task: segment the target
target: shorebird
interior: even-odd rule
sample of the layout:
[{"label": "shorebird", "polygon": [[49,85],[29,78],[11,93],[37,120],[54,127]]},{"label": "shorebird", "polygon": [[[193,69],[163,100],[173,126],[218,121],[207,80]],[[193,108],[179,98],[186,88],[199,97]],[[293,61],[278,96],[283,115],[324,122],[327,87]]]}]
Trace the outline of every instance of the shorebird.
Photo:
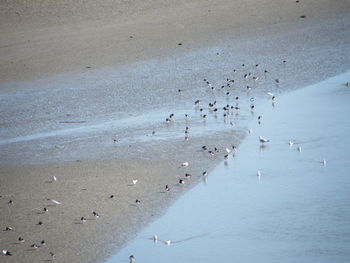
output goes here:
[{"label": "shorebird", "polygon": [[83,224],[84,223],[86,222],[86,218],[85,217],[81,217],[80,220]]},{"label": "shorebird", "polygon": [[57,177],[55,176],[52,177],[53,181],[57,181]]},{"label": "shorebird", "polygon": [[266,139],[261,136],[259,136],[259,140],[261,144],[262,143],[270,142],[270,140]]},{"label": "shorebird", "polygon": [[252,129],[248,129],[248,133],[251,134],[252,134]]},{"label": "shorebird", "polygon": [[261,175],[261,173],[259,169],[257,172],[257,176],[260,177]]},{"label": "shorebird", "polygon": [[48,210],[45,206],[43,209],[43,213],[49,212],[48,211]]},{"label": "shorebird", "polygon": [[36,224],[39,225],[43,225],[43,223],[44,222],[40,221]]},{"label": "shorebird", "polygon": [[350,87],[350,82],[346,82],[345,85],[346,87]]},{"label": "shorebird", "polygon": [[140,200],[136,199],[135,202],[136,204],[140,204],[142,202]]},{"label": "shorebird", "polygon": [[35,244],[33,244],[29,247],[36,249],[40,247],[39,246]]},{"label": "shorebird", "polygon": [[166,185],[165,188],[166,191],[170,191],[170,187],[169,189],[168,185]]},{"label": "shorebird", "polygon": [[129,258],[129,263],[134,263],[135,261],[135,257],[132,255],[130,255]]},{"label": "shorebird", "polygon": [[13,200],[9,200],[8,203],[9,204],[13,204]]},{"label": "shorebird", "polygon": [[45,240],[42,240],[41,243],[42,246],[45,246],[46,244]]},{"label": "shorebird", "polygon": [[95,218],[99,218],[100,217],[98,213],[94,211],[92,211],[92,213]]},{"label": "shorebird", "polygon": [[7,226],[4,231],[13,231],[13,227],[9,226]]},{"label": "shorebird", "polygon": [[155,244],[158,240],[158,239],[157,235],[153,235],[153,242],[155,242]]},{"label": "shorebird", "polygon": [[227,153],[230,153],[232,151],[228,148],[225,149]]},{"label": "shorebird", "polygon": [[324,167],[325,165],[326,167],[327,163],[326,159],[323,159],[321,163],[322,163]]},{"label": "shorebird", "polygon": [[185,162],[181,164],[181,167],[186,167],[190,164],[187,162]]},{"label": "shorebird", "polygon": [[168,240],[164,241],[165,244],[169,246],[171,244],[171,240]]},{"label": "shorebird", "polygon": [[110,195],[109,199],[110,198],[112,199],[116,197],[114,195]]},{"label": "shorebird", "polygon": [[179,184],[185,184],[185,181],[182,179],[180,179],[179,182]]},{"label": "shorebird", "polygon": [[49,253],[50,261],[53,261],[55,258],[55,254],[52,252]]},{"label": "shorebird", "polygon": [[21,237],[19,237],[18,240],[20,243],[24,243],[25,241],[25,239]]},{"label": "shorebird", "polygon": [[56,200],[50,199],[49,200],[55,204],[59,205],[60,204],[62,203]]},{"label": "shorebird", "polygon": [[292,145],[293,147],[294,143],[293,141],[289,141],[288,143],[291,147]]},{"label": "shorebird", "polygon": [[135,185],[139,182],[138,181],[137,179],[133,179],[132,181],[133,185]]},{"label": "shorebird", "polygon": [[301,146],[300,146],[297,148],[298,152],[301,152],[302,150]]},{"label": "shorebird", "polygon": [[3,255],[8,256],[12,256],[12,253],[10,251],[6,250],[2,250]]},{"label": "shorebird", "polygon": [[193,176],[191,174],[187,173],[185,175],[186,178],[191,178]]},{"label": "shorebird", "polygon": [[208,175],[207,171],[204,171],[202,174],[202,176],[207,176]]},{"label": "shorebird", "polygon": [[228,160],[229,155],[228,154],[223,157],[225,158],[223,159]]}]

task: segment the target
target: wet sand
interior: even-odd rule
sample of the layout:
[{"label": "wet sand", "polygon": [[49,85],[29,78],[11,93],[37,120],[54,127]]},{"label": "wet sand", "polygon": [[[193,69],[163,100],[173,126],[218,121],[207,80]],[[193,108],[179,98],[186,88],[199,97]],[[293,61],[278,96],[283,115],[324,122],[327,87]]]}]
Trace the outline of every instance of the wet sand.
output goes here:
[{"label": "wet sand", "polygon": [[[44,8],[38,17],[35,5],[26,7],[28,16],[19,20],[15,5],[11,9],[10,16],[1,21],[0,104],[1,117],[0,148],[1,171],[0,188],[1,229],[11,225],[15,231],[4,231],[0,238],[1,248],[14,252],[12,257],[2,257],[9,262],[47,261],[50,250],[55,253],[59,262],[97,262],[103,260],[126,244],[145,226],[165,211],[175,199],[198,182],[203,171],[212,169],[222,160],[225,148],[239,144],[245,135],[249,121],[257,117],[268,91],[278,94],[290,89],[296,89],[350,69],[348,46],[349,40],[349,21],[345,14],[349,8],[347,1],[313,1],[283,4],[279,1],[250,2],[212,1],[187,4],[154,1],[147,6],[138,5],[139,9],[128,8],[128,2],[115,8],[121,11],[114,17],[116,10],[111,8],[104,14],[96,10],[97,18],[91,22],[89,1],[80,15],[65,17],[65,5],[57,8],[57,14],[47,13]],[[239,96],[240,113],[232,111],[225,123],[221,111],[217,116],[208,110],[207,104],[217,99],[220,108],[227,104],[235,105],[235,96]],[[200,117],[201,111],[193,104],[196,99],[202,99],[207,120]],[[200,151],[202,144],[211,149],[217,147],[221,152],[212,156]],[[177,182],[187,172],[193,173],[193,178],[181,186]],[[243,80],[243,74],[250,72],[259,77],[259,81]],[[235,78],[234,88],[219,88],[226,83],[226,78]],[[29,246],[44,239],[47,245],[33,251]],[[212,92],[203,81],[205,77],[218,89]],[[185,126],[190,126],[190,140],[184,141]],[[168,125],[164,119],[175,112],[174,122]],[[255,97],[256,112],[250,112],[251,97]],[[60,200],[63,204],[52,207],[48,199]],[[184,161],[191,162],[187,170],[177,168]],[[16,244],[19,235],[27,240],[22,244]],[[95,220],[91,211],[95,210],[102,216]],[[168,193],[163,193],[166,183],[172,190]],[[136,186],[130,185],[135,177],[140,181]],[[39,214],[45,206],[50,210],[46,214]],[[83,224],[78,220],[83,216],[89,220]],[[192,116],[188,121],[184,117],[185,112]],[[135,199],[141,199],[141,204],[135,205]],[[55,174],[58,182],[50,182]],[[247,92],[246,85],[252,86],[252,90]],[[78,11],[71,6],[72,14]],[[99,15],[106,17],[98,21]],[[262,72],[268,68],[268,75]],[[230,121],[236,122],[233,128]],[[10,9],[0,8],[4,12]],[[113,194],[115,199],[108,198]]]}]

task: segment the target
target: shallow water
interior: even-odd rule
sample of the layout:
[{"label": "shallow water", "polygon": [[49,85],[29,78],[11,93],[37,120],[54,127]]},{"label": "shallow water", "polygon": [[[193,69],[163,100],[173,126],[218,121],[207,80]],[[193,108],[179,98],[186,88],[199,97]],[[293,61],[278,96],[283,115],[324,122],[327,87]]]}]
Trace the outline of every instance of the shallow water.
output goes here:
[{"label": "shallow water", "polygon": [[[137,262],[348,262],[350,255],[350,186],[348,149],[350,145],[350,118],[346,117],[350,110],[350,89],[343,84],[350,80],[350,71],[312,86],[281,96],[273,107],[268,103],[263,111],[261,125],[252,123],[253,133],[242,143],[235,157],[220,165],[200,184],[180,198],[164,215],[141,232],[135,240],[106,262],[127,262],[130,255],[134,255]],[[259,134],[271,140],[265,147],[261,147],[258,138]],[[151,237],[156,233],[160,241],[154,243]],[[168,246],[164,244],[164,240],[171,240],[172,244]],[[296,142],[293,146],[288,145],[289,140]],[[257,170],[261,170],[261,176],[257,177]],[[326,158],[326,166],[321,162]]]}]

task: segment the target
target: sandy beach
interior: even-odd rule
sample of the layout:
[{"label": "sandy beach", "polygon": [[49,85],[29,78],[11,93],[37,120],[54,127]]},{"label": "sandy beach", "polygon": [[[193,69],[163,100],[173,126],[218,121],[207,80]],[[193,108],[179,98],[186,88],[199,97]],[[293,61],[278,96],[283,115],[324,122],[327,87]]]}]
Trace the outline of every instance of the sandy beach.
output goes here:
[{"label": "sandy beach", "polygon": [[[37,262],[50,260],[50,252],[54,253],[56,262],[101,262],[119,250],[135,237],[138,232],[161,215],[183,193],[201,181],[203,171],[210,171],[222,161],[227,147],[238,146],[247,134],[248,124],[259,116],[259,107],[268,101],[267,92],[273,92],[276,96],[289,90],[301,88],[346,71],[350,68],[350,21],[347,15],[350,9],[349,1],[284,1],[280,0],[218,1],[135,1],[45,1],[45,3],[20,1],[1,1],[0,6],[0,194],[0,248],[11,252],[12,256],[1,255],[1,262]],[[240,111],[231,110],[224,118],[222,108],[227,105],[239,107]],[[208,109],[208,104],[217,100],[218,114]],[[214,152],[213,156],[201,150],[203,145]],[[185,140],[185,128],[189,126],[189,140]],[[187,160],[190,166],[180,169],[181,164]],[[174,116],[170,124],[165,121],[173,112]],[[198,98],[203,102],[200,106],[193,105]],[[185,173],[193,174],[191,179],[184,178]],[[227,79],[235,79],[231,88]],[[186,180],[185,186],[178,183],[180,179]],[[94,217],[92,211],[99,213],[99,218]],[[37,244],[40,248],[31,248],[31,244]],[[50,200],[58,200],[61,204],[55,204]],[[170,186],[170,191],[165,191],[165,185]],[[18,237],[23,237],[25,242],[19,242]],[[246,80],[243,75],[252,72]],[[82,224],[81,217],[87,218]],[[6,231],[6,226],[14,229]]]}]

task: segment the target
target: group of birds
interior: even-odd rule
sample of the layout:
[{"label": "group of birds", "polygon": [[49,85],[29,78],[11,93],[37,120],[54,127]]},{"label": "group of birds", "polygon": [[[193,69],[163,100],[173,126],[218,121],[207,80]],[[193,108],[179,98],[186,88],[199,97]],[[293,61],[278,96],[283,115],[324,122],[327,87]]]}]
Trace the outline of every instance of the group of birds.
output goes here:
[{"label": "group of birds", "polygon": [[[238,117],[241,111],[251,112],[254,116],[255,106],[255,98],[251,96],[251,92],[261,77],[259,74],[266,76],[270,72],[267,70],[259,71],[260,65],[255,63],[252,71],[244,72],[248,65],[242,64],[240,70],[234,69],[233,74],[240,79],[226,78],[223,85],[218,87],[205,78],[203,80],[208,89],[209,94],[215,91],[221,92],[223,89],[223,93],[225,103],[220,104],[217,97],[208,102],[206,107],[201,99],[194,100],[194,112],[199,114],[193,118],[204,119],[204,123],[209,117],[217,119],[222,116],[224,123],[231,126],[236,126],[237,120],[232,118]],[[206,145],[199,146],[198,151],[208,154],[208,156],[220,156],[221,152],[225,162],[227,162],[230,156],[234,157],[238,148],[234,145],[223,147],[210,147]],[[187,141],[190,139],[190,132],[191,114],[184,114],[184,120],[186,124],[184,131],[184,140]],[[242,99],[236,93],[243,84],[247,87],[245,89],[248,95],[248,106],[240,103]],[[178,184],[183,185],[193,177],[190,173],[184,171],[184,176],[178,179]],[[165,119],[166,125],[170,127],[177,117],[173,112]],[[45,239],[41,241],[30,245],[30,249],[39,249],[46,245]],[[274,106],[277,97],[271,92],[267,92],[267,96]],[[185,170],[190,164],[187,160],[179,165],[179,169]],[[262,144],[270,143],[270,140],[260,136],[258,141]],[[81,224],[85,224],[89,218],[84,215],[78,220]],[[96,211],[92,210],[90,215],[97,220],[100,216]],[[8,250],[4,249],[1,253],[6,256],[11,256],[14,254]],[[57,256],[51,251],[48,256],[48,260],[54,260]],[[62,202],[52,199],[46,199],[55,205],[60,205]],[[208,171],[203,171],[200,176],[206,179],[208,175]],[[25,239],[21,235],[18,239],[20,244],[25,243]],[[140,181],[137,179],[132,179],[132,185],[137,185]],[[273,79],[273,83],[278,86],[280,83],[280,79]],[[166,240],[162,242],[167,246],[171,245],[171,240]],[[168,183],[164,188],[166,193],[171,190]],[[131,263],[135,262],[135,258],[132,254],[129,258]],[[40,213],[48,213],[48,208],[44,207]],[[13,231],[13,227],[7,226],[5,231]],[[53,175],[52,182],[53,184],[59,179]],[[156,243],[159,239],[155,234],[152,239]],[[257,120],[260,125],[263,116],[258,116]],[[141,200],[136,198],[135,203],[137,205],[141,204]],[[43,221],[38,221],[37,226],[43,225]],[[259,178],[262,174],[258,169],[257,175]],[[108,198],[114,199],[116,195],[112,194]],[[116,139],[113,139],[114,143],[120,142]],[[288,143],[293,146],[294,142],[291,141]],[[247,131],[252,134],[252,129]],[[12,199],[7,203],[12,204]],[[297,151],[301,151],[300,145]],[[326,166],[326,160],[322,161]],[[287,62],[283,60],[283,65]],[[179,91],[184,92],[183,88]],[[155,131],[151,134],[155,135]],[[230,99],[233,102],[229,103]],[[236,94],[232,97],[235,92]]]}]

